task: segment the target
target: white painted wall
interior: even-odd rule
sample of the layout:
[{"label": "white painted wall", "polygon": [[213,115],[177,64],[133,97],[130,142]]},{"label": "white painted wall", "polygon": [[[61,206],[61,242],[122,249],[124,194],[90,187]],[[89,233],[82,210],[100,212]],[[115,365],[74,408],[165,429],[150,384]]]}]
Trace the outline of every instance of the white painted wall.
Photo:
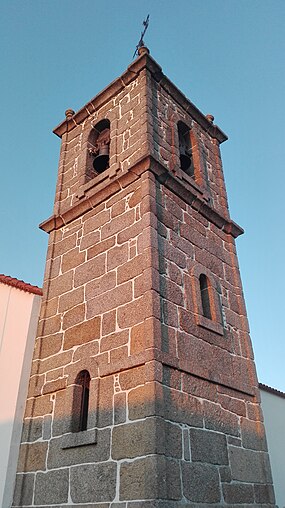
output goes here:
[{"label": "white painted wall", "polygon": [[40,305],[41,297],[31,293],[0,283],[0,409],[0,504],[1,508],[11,508],[22,425],[34,344]]},{"label": "white painted wall", "polygon": [[270,393],[260,388],[262,408],[264,416],[264,420],[271,465],[276,500],[276,504],[281,508],[285,508],[285,398],[276,394]]}]

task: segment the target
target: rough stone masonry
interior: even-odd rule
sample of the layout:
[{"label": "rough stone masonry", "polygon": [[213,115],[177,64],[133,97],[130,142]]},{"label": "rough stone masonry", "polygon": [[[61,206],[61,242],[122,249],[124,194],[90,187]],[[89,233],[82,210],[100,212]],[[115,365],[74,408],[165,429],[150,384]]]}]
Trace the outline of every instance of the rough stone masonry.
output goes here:
[{"label": "rough stone masonry", "polygon": [[[76,113],[68,109],[65,120],[53,131],[62,139],[54,212],[41,226],[50,235],[43,290],[44,294],[34,352],[13,503],[14,507],[162,508],[274,506],[274,495],[256,375],[234,239],[243,231],[230,219],[219,148],[227,136],[214,124],[212,115],[205,116],[174,86],[143,46],[138,57],[122,75]],[[92,165],[102,124],[110,129],[109,164],[105,171],[97,174]],[[182,148],[178,125],[182,125],[188,157],[193,169],[191,176],[182,170],[180,160]],[[74,429],[83,404],[88,412],[87,427]],[[86,371],[90,378],[84,401],[78,374]]]}]

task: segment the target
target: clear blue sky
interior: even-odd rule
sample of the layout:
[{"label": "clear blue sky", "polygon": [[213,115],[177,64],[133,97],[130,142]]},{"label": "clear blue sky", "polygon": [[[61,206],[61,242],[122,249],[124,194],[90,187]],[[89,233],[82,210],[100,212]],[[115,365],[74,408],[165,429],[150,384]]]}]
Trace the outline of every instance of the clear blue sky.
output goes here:
[{"label": "clear blue sky", "polygon": [[45,261],[47,235],[36,226],[51,214],[55,187],[60,140],[50,132],[64,117],[66,108],[78,109],[126,69],[130,62],[140,34],[142,20],[150,13],[150,24],[145,40],[154,58],[159,62],[167,76],[205,113],[214,114],[216,123],[229,135],[229,141],[222,145],[222,155],[232,218],[246,230],[245,235],[236,240],[259,377],[260,381],[285,391],[284,361],[285,349],[283,322],[284,254],[284,159],[285,119],[284,104],[285,0],[139,0],[79,0],[2,0],[0,9],[1,65],[1,119],[0,128],[1,150],[1,243],[0,272],[41,286]]}]

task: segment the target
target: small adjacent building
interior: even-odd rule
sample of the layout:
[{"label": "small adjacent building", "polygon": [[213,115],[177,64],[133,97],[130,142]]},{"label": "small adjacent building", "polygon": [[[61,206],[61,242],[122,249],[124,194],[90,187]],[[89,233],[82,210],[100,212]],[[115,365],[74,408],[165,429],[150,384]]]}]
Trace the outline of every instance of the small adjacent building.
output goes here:
[{"label": "small adjacent building", "polygon": [[40,288],[11,277],[0,274],[0,405],[1,409],[0,432],[0,507],[5,508],[11,507],[21,434],[23,418],[34,345],[42,292]]},{"label": "small adjacent building", "polygon": [[259,385],[266,432],[268,449],[270,458],[276,501],[277,506],[280,508],[285,508],[285,488],[284,484],[285,456],[285,438],[284,434],[285,414],[285,393],[261,383]]}]

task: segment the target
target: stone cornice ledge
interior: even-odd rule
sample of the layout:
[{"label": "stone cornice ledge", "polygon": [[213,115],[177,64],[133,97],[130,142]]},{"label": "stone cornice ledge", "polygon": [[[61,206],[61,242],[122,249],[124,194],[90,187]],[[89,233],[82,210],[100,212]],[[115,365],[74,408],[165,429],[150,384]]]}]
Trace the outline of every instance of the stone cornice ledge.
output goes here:
[{"label": "stone cornice ledge", "polygon": [[81,189],[82,200],[81,198],[69,209],[58,215],[53,215],[45,221],[41,223],[39,227],[47,233],[56,230],[69,223],[98,205],[126,186],[123,181],[127,173],[130,178],[127,183],[137,180],[145,171],[150,170],[160,182],[200,213],[204,217],[219,228],[235,238],[244,233],[243,229],[232,220],[222,215],[211,207],[204,199],[202,189],[198,189],[197,185],[193,181],[193,186],[190,182],[179,179],[174,173],[170,171],[153,157],[148,154],[137,161],[131,168],[126,171],[118,172],[115,178],[109,178],[100,183],[95,177],[93,187],[90,183]]},{"label": "stone cornice ledge", "polygon": [[244,381],[237,380],[232,376],[228,376],[225,372],[222,378],[213,372],[210,374],[205,372],[205,376],[201,374],[198,368],[196,370],[190,367],[187,361],[182,361],[175,357],[156,348],[150,348],[138,354],[124,358],[117,362],[100,366],[99,370],[101,378],[107,376],[143,365],[154,360],[183,372],[193,375],[199,378],[204,379],[212,383],[229,388],[254,397],[254,388]]},{"label": "stone cornice ledge", "polygon": [[171,172],[159,162],[152,158],[155,162],[153,169],[157,176],[159,181],[165,185],[170,190],[201,214],[204,217],[219,228],[235,238],[244,233],[244,230],[237,224],[229,218],[227,218],[211,207],[211,205],[205,201],[203,194],[203,189],[197,190],[198,186],[195,182],[191,183],[189,178],[186,180],[178,178],[173,172]]},{"label": "stone cornice ledge", "polygon": [[[96,208],[99,204],[108,199],[117,192],[118,192],[132,182],[139,179],[141,174],[148,170],[150,164],[149,157],[141,157],[132,167],[127,170],[117,172],[115,177],[112,176],[112,167],[105,171],[106,178],[102,181],[102,175],[100,175],[78,189],[78,200],[68,209],[57,215],[53,215],[39,225],[39,228],[48,233],[58,229],[76,219],[93,208]],[[127,175],[127,183],[123,182]]]}]

